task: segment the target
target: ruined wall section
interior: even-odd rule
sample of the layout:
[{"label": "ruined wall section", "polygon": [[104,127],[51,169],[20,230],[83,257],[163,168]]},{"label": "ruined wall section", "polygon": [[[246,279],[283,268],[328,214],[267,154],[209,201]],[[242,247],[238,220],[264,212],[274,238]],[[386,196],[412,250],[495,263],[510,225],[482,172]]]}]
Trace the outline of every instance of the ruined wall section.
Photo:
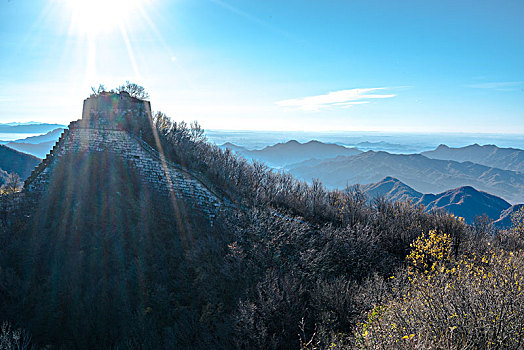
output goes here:
[{"label": "ruined wall section", "polygon": [[24,183],[24,191],[32,193],[45,191],[49,182],[49,176],[55,162],[62,156],[66,154],[78,154],[84,152],[111,152],[119,155],[134,165],[144,182],[150,184],[160,192],[174,199],[179,198],[184,199],[184,203],[202,211],[212,217],[216,214],[224,200],[219,194],[195,174],[176,164],[163,160],[159,152],[137,137],[125,131],[103,128],[90,128],[80,120],[72,123],[64,132],[57,143],[40,165],[35,168],[30,176]]}]

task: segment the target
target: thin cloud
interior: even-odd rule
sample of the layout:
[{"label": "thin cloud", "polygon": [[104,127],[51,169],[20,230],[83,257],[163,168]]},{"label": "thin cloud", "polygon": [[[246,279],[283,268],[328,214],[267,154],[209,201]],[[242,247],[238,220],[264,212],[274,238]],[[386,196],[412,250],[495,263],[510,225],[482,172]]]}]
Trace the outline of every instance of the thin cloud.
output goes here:
[{"label": "thin cloud", "polygon": [[372,93],[379,90],[383,90],[386,88],[367,88],[365,89],[354,89],[334,91],[326,94],[293,99],[289,99],[276,102],[278,106],[306,111],[320,111],[321,109],[332,108],[348,108],[354,105],[370,103],[369,99],[378,99],[391,98],[397,96],[394,94],[378,94]]},{"label": "thin cloud", "polygon": [[524,87],[524,81],[515,81],[511,82],[492,82],[475,84],[467,85],[467,86],[471,88],[482,89],[488,89],[502,91],[516,91]]}]

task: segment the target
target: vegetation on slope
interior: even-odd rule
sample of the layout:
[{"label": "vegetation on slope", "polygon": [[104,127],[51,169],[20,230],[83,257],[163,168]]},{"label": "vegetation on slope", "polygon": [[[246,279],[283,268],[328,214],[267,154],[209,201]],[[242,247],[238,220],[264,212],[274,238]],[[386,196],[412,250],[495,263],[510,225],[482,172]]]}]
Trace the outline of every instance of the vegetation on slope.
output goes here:
[{"label": "vegetation on slope", "polygon": [[[235,203],[235,208],[225,208],[213,226],[196,212],[178,210],[192,203],[171,204],[166,197],[142,183],[132,165],[109,153],[76,154],[63,158],[53,172],[49,189],[35,206],[12,210],[0,207],[0,314],[16,328],[22,327],[32,334],[34,345],[62,348],[162,348],[227,349],[370,348],[411,347],[458,348],[465,344],[478,348],[517,347],[522,330],[521,261],[520,249],[524,246],[523,216],[516,216],[513,229],[494,233],[489,224],[478,221],[472,227],[450,215],[439,212],[425,213],[421,207],[378,200],[369,205],[359,192],[326,191],[319,181],[309,185],[281,172],[269,171],[263,164],[249,162],[206,142],[199,124],[172,123],[164,114],[156,113],[153,132],[143,138],[171,160],[199,173]],[[443,300],[445,307],[441,313],[433,315]],[[492,302],[485,315],[478,310]]]}]

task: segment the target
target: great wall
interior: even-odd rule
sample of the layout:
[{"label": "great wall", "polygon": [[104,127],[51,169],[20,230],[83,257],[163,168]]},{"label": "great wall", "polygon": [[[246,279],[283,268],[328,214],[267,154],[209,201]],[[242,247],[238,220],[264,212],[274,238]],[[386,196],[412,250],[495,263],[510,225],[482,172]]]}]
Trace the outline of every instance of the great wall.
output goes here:
[{"label": "great wall", "polygon": [[86,152],[111,152],[120,156],[136,168],[142,180],[172,199],[181,199],[192,205],[192,209],[200,210],[210,217],[212,221],[222,203],[227,200],[220,196],[202,176],[179,165],[168,161],[162,154],[141,139],[142,128],[136,127],[141,125],[151,129],[152,125],[150,102],[131,97],[126,91],[119,93],[104,93],[88,98],[84,101],[82,119],[70,123],[46,158],[34,169],[29,177],[25,180],[23,192],[27,194],[39,194],[45,190],[49,182],[49,178],[58,160],[65,155],[73,153]]}]

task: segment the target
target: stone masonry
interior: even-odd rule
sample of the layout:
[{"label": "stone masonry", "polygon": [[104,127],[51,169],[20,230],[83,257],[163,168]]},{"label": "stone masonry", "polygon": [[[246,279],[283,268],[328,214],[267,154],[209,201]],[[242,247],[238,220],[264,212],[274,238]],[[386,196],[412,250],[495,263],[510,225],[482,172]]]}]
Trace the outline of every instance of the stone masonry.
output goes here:
[{"label": "stone masonry", "polygon": [[94,151],[111,152],[120,156],[134,165],[143,181],[174,199],[179,198],[192,205],[193,209],[200,210],[210,217],[211,222],[223,202],[220,195],[207,184],[204,178],[198,174],[190,171],[177,164],[169,162],[155,149],[127,129],[132,128],[135,121],[151,126],[151,116],[149,102],[136,99],[123,92],[119,94],[113,93],[107,93],[89,98],[84,101],[83,115],[82,119],[71,123],[47,156],[33,171],[30,176],[24,183],[24,193],[39,193],[45,190],[49,181],[49,176],[55,162],[63,155]]}]

